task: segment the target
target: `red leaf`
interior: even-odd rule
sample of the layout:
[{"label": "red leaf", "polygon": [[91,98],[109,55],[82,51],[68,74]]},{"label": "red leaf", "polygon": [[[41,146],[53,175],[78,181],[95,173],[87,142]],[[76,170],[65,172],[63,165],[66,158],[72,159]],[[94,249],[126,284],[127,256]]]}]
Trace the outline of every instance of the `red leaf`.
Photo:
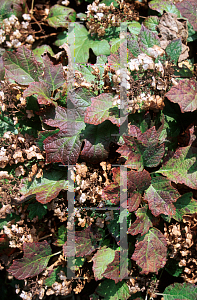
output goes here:
[{"label": "red leaf", "polygon": [[182,16],[188,19],[188,20],[191,24],[192,25],[194,30],[197,31],[197,4],[196,0],[185,0],[179,3],[175,3],[175,5],[179,10],[180,11]]},{"label": "red leaf", "polygon": [[134,222],[129,228],[128,231],[128,233],[132,235],[136,235],[140,233],[143,235],[147,233],[150,227],[154,226],[153,225],[147,211],[147,206],[140,208],[135,212],[135,214],[137,218]]},{"label": "red leaf", "polygon": [[142,133],[138,127],[132,124],[129,128],[129,132],[130,136],[123,136],[125,144],[116,151],[121,154],[121,156],[126,159],[126,163],[130,168],[135,169],[142,171],[144,166],[149,167],[155,167],[159,165],[162,157],[163,157],[165,151],[164,147],[164,143],[160,144],[159,141],[159,134],[156,130],[154,126],[146,131],[147,132]]},{"label": "red leaf", "polygon": [[147,190],[145,192],[144,198],[147,202],[148,200],[149,208],[154,216],[156,217],[160,214],[170,215],[174,215],[176,210],[172,202],[176,202],[176,201],[180,195],[177,190],[173,187],[171,185],[170,181],[163,177],[160,176],[152,178],[151,184]]},{"label": "red leaf", "polygon": [[125,254],[124,256],[124,252],[127,253],[125,252],[127,251],[123,251],[123,255],[121,261],[121,275],[120,272],[120,251],[115,250],[115,256],[113,261],[107,265],[107,267],[104,273],[101,274],[106,278],[114,280],[116,284],[124,279],[124,277],[128,276],[128,263],[127,265],[128,258]]},{"label": "red leaf", "polygon": [[42,82],[34,82],[30,83],[28,88],[24,91],[23,96],[25,97],[33,95],[37,95],[37,99],[39,104],[49,105],[50,104],[56,104],[55,102],[50,99],[51,94],[49,90],[49,86],[46,83]]},{"label": "red leaf", "polygon": [[63,246],[63,248],[64,256],[69,257],[75,255],[78,257],[82,257],[88,255],[89,255],[97,248],[96,243],[101,237],[102,236],[98,233],[94,233],[93,228],[94,227],[90,226],[85,229],[81,231],[76,231],[75,234],[75,254],[73,247],[68,247],[67,244],[67,240]]},{"label": "red leaf", "polygon": [[48,241],[44,241],[42,242],[24,243],[23,245],[24,257],[21,259],[14,260],[12,265],[11,266],[8,270],[16,279],[21,280],[25,279],[30,277],[31,278],[41,273],[47,266],[49,260],[51,256],[51,250],[50,245],[46,242]]},{"label": "red leaf", "polygon": [[165,95],[169,100],[175,103],[178,103],[181,109],[181,111],[182,113],[187,112],[191,112],[197,109],[197,81],[193,79],[184,79],[180,81],[179,81],[178,85],[172,87]]},{"label": "red leaf", "polygon": [[132,259],[136,261],[138,265],[142,268],[141,274],[147,274],[151,272],[158,274],[158,269],[163,268],[166,263],[167,249],[167,243],[165,237],[159,230],[155,228],[151,228],[148,232],[148,233],[143,236],[143,240],[137,242],[134,253],[131,258]]}]

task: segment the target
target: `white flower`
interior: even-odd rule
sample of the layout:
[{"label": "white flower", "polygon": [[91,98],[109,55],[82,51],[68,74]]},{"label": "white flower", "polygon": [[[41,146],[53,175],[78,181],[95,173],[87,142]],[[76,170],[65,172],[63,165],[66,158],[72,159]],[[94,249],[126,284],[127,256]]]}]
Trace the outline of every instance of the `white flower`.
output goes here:
[{"label": "white flower", "polygon": [[139,70],[139,66],[140,64],[138,60],[139,59],[131,59],[129,63],[128,64],[131,71],[138,70]]},{"label": "white flower", "polygon": [[12,48],[12,43],[8,41],[6,41],[6,43],[7,47]]},{"label": "white flower", "polygon": [[22,16],[24,20],[29,21],[31,20],[31,18],[30,14],[23,14]]},{"label": "white flower", "polygon": [[26,42],[30,43],[30,44],[34,42],[35,41],[32,35],[30,35],[26,38]]},{"label": "white flower", "polygon": [[155,64],[155,69],[156,67],[157,71],[161,72],[162,78],[164,75],[164,69],[162,64],[161,61],[157,61],[159,62]]},{"label": "white flower", "polygon": [[27,29],[29,25],[29,22],[25,22],[23,21],[21,22],[22,28]]},{"label": "white flower", "polygon": [[99,22],[104,15],[103,13],[97,13],[98,18]]},{"label": "white flower", "polygon": [[17,47],[21,46],[21,42],[17,39],[13,39],[12,41],[12,45],[16,48],[19,48]]},{"label": "white flower", "polygon": [[64,0],[63,2],[62,0],[62,5],[68,6],[70,2],[68,0]]},{"label": "white flower", "polygon": [[14,25],[15,23],[18,19],[15,15],[11,15],[9,18],[9,21],[11,25]]},{"label": "white flower", "polygon": [[18,29],[14,31],[13,34],[17,39],[21,37],[21,34]]}]

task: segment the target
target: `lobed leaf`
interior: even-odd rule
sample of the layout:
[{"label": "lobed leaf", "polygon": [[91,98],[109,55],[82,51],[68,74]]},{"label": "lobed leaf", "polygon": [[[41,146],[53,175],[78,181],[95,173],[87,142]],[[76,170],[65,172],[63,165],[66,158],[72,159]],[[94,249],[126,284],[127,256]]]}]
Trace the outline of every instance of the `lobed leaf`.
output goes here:
[{"label": "lobed leaf", "polygon": [[86,28],[82,25],[78,23],[74,23],[73,28],[69,31],[67,35],[62,35],[61,33],[60,39],[55,42],[55,45],[59,46],[63,44],[65,42],[71,44],[70,48],[72,56],[72,61],[76,63],[86,63],[88,62],[89,54],[89,49],[91,48],[96,56],[101,55],[110,55],[110,46],[107,40],[94,40],[88,32]]},{"label": "lobed leaf", "polygon": [[141,274],[148,274],[149,272],[153,272],[157,274],[160,268],[163,268],[166,263],[167,249],[167,243],[165,237],[159,230],[155,228],[152,228],[143,236],[141,241],[137,242],[134,253],[131,258],[131,259],[135,260],[138,265],[142,268]]},{"label": "lobed leaf", "polygon": [[76,12],[71,8],[56,4],[50,8],[49,14],[46,20],[50,26],[56,28],[56,29],[59,27],[66,27],[68,26],[68,22],[75,22],[76,18]]},{"label": "lobed leaf", "polygon": [[50,246],[47,241],[42,241],[44,242],[38,242],[28,243],[24,242],[23,246],[24,256],[22,259],[18,259],[13,261],[13,263],[8,270],[16,279],[21,280],[25,279],[30,277],[31,278],[41,273],[47,266],[49,260],[51,256],[51,250]]},{"label": "lobed leaf", "polygon": [[154,33],[150,30],[148,29],[142,24],[140,32],[138,37],[139,41],[139,45],[142,51],[152,47],[155,45],[161,46],[160,45],[159,37]]},{"label": "lobed leaf", "polygon": [[182,52],[182,45],[181,38],[175,40],[173,40],[168,44],[165,50],[167,54],[170,58],[170,59],[174,61],[175,64],[177,64],[178,59]]},{"label": "lobed leaf", "polygon": [[33,95],[35,95],[37,96],[37,100],[39,104],[49,105],[50,104],[57,104],[52,100],[50,99],[51,95],[49,87],[45,82],[33,82],[31,83],[30,83],[28,88],[23,92],[23,96],[26,97]]},{"label": "lobed leaf", "polygon": [[[87,107],[85,115],[84,122],[87,123],[96,125],[100,124],[106,120],[110,120],[113,124],[118,125],[119,125],[120,120],[119,115],[119,111],[118,107],[113,107],[113,103],[114,99],[113,95],[108,93],[103,93],[99,95],[99,96],[91,98],[91,102],[92,100],[91,106]],[[125,118],[121,118],[121,123],[120,125],[125,121],[126,117],[125,115]]]},{"label": "lobed leaf", "polygon": [[176,150],[172,157],[167,160],[163,165],[161,169],[160,169],[155,173],[160,173],[165,176],[170,180],[171,180],[176,183],[179,183],[184,184],[188,186],[193,189],[196,189],[197,183],[197,148],[190,146],[186,146],[188,147],[181,147]]},{"label": "lobed leaf", "polygon": [[52,61],[51,61],[49,56],[47,53],[42,57],[44,64],[44,66],[43,71],[44,69],[44,74],[41,78],[40,76],[40,81],[42,81],[48,85],[50,90],[50,91],[54,93],[54,91],[63,85],[65,81],[63,72],[63,68],[62,64],[54,65]]},{"label": "lobed leaf", "polygon": [[17,49],[16,53],[6,51],[3,55],[3,60],[5,68],[5,74],[8,78],[13,80],[22,85],[28,85],[33,82],[35,81],[39,81],[39,76],[41,76],[42,72],[42,68],[40,63],[36,60],[34,55],[32,51],[28,49],[24,46],[22,46]]},{"label": "lobed leaf", "polygon": [[148,4],[151,9],[154,10],[158,11],[161,14],[163,14],[164,11],[171,13],[174,13],[178,16],[176,17],[181,17],[180,11],[176,8],[175,4],[170,0],[162,0],[164,1],[157,0],[153,0],[148,3]]}]

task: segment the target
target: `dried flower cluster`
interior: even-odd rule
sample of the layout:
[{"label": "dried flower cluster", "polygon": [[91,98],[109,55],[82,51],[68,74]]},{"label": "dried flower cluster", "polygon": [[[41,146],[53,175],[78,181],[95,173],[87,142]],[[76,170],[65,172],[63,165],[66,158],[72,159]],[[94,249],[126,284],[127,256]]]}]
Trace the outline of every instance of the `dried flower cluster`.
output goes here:
[{"label": "dried flower cluster", "polygon": [[31,21],[31,16],[28,14],[24,14],[22,15],[23,19],[24,20],[20,23],[18,19],[15,15],[11,15],[10,17],[3,20],[3,26],[0,30],[0,45],[1,43],[4,47],[11,48],[17,48],[21,46],[21,45],[25,45],[28,49],[31,49],[33,44],[35,40],[35,36],[34,32],[31,27],[29,21]]},{"label": "dried flower cluster", "polygon": [[184,268],[184,273],[181,275],[184,279],[186,281],[193,284],[197,283],[197,258],[196,260],[197,242],[196,236],[197,230],[197,214],[192,215],[185,215],[183,218],[183,222],[167,226],[165,223],[164,234],[168,244],[171,251],[170,257],[175,259],[179,262],[179,266]]},{"label": "dried flower cluster", "polygon": [[16,223],[16,225],[9,222],[9,225],[5,226],[3,226],[4,233],[7,235],[10,240],[9,243],[9,247],[14,248],[18,248],[22,251],[24,242],[30,243],[34,242],[38,242],[39,239],[37,235],[36,236],[36,231],[34,227],[33,226],[31,230],[25,223],[24,225],[24,220],[19,220],[20,226]]},{"label": "dried flower cluster", "polygon": [[0,153],[0,168],[4,168],[8,165],[18,165],[15,171],[15,175],[18,177],[22,175],[24,176],[27,170],[24,163],[33,159],[40,162],[36,163],[32,165],[30,170],[28,176],[29,181],[31,181],[33,176],[36,175],[36,179],[42,177],[43,173],[42,169],[44,165],[44,157],[39,148],[35,144],[35,139],[27,134],[26,133],[24,137],[22,134],[14,134],[10,132],[5,132],[3,136],[0,140],[0,146],[1,144]]},{"label": "dried flower cluster", "polygon": [[98,36],[104,36],[106,32],[105,33],[106,28],[113,26],[117,27],[120,26],[120,23],[126,21],[139,20],[139,13],[134,9],[135,7],[133,4],[127,3],[124,0],[118,1],[119,5],[119,8],[115,8],[113,4],[113,2],[108,6],[107,6],[103,3],[99,3],[99,0],[95,0],[93,3],[88,5],[87,8],[87,23],[86,23],[88,30],[89,28],[89,33],[94,34],[98,34]]}]

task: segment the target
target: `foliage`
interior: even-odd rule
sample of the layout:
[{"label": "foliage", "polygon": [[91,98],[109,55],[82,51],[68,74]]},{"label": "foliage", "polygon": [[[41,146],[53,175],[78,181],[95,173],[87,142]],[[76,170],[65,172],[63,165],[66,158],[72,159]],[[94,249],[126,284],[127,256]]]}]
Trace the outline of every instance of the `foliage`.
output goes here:
[{"label": "foliage", "polygon": [[[160,276],[164,268],[175,277],[180,277],[184,271],[181,267],[182,261],[176,251],[171,257],[170,233],[164,230],[164,225],[183,224],[184,218],[195,218],[197,211],[196,187],[197,183],[197,144],[196,140],[197,82],[196,67],[186,53],[188,39],[196,40],[196,4],[194,0],[185,0],[180,2],[153,0],[148,3],[150,14],[143,20],[135,15],[136,7],[148,8],[145,3],[131,4],[132,13],[125,22],[128,32],[121,32],[121,26],[109,26],[108,19],[121,18],[126,14],[120,2],[102,0],[103,6],[90,0],[85,21],[93,22],[99,26],[99,18],[103,18],[102,11],[96,14],[96,10],[110,6],[110,17],[106,18],[105,35],[91,35],[86,26],[75,22],[78,16],[73,8],[57,4],[51,7],[41,22],[36,21],[41,27],[42,23],[53,29],[52,35],[56,35],[54,45],[60,48],[55,55],[56,48],[43,44],[33,48],[22,45],[10,51],[6,48],[0,57],[4,79],[1,83],[0,100],[1,105],[0,120],[0,181],[2,185],[0,207],[0,241],[4,254],[8,248],[14,248],[13,253],[7,255],[7,262],[0,259],[6,270],[17,280],[27,280],[28,284],[22,293],[34,292],[33,296],[44,293],[46,286],[47,294],[66,295],[74,291],[78,293],[84,288],[72,280],[67,280],[68,271],[76,272],[78,277],[83,276],[88,281],[100,281],[91,299],[142,299],[153,299],[157,293],[158,285],[151,289],[154,282],[151,275]],[[182,284],[176,283],[165,288],[163,294],[164,300],[181,299],[195,299],[197,294],[196,288],[192,283],[197,279],[192,277]],[[0,11],[0,23],[4,24],[3,20],[10,17],[9,10],[18,16],[27,9],[20,7],[20,1],[10,2],[5,0]],[[190,249],[195,245],[191,219],[185,236]],[[161,32],[161,19],[165,15],[168,20],[173,16],[174,23],[166,25],[166,39]],[[137,277],[149,280],[149,287],[136,289]],[[28,127],[35,130],[37,139],[28,136]],[[131,284],[127,279],[128,272],[134,276]],[[193,257],[184,261],[184,265],[194,262]],[[127,237],[128,247],[122,244],[123,237]],[[141,291],[139,298],[135,297],[135,291]],[[19,254],[23,251],[23,257],[15,259]],[[174,254],[177,260],[171,261]],[[31,284],[35,278],[36,285]],[[175,34],[176,25],[179,31]],[[71,206],[75,210],[70,213]]]}]

